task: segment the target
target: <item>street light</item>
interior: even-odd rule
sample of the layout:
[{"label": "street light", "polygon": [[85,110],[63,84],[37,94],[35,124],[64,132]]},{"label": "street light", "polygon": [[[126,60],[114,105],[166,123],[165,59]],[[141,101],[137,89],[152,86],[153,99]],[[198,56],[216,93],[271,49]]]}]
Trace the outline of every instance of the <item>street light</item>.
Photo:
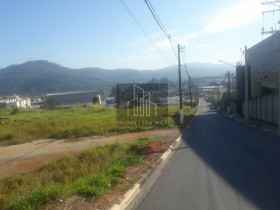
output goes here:
[{"label": "street light", "polygon": [[[229,108],[230,104],[230,73],[228,70],[228,100],[227,107],[227,111],[228,115],[230,111],[230,106]],[[228,65],[236,69],[236,66],[233,65],[227,62],[220,60],[218,60],[218,61]]]}]

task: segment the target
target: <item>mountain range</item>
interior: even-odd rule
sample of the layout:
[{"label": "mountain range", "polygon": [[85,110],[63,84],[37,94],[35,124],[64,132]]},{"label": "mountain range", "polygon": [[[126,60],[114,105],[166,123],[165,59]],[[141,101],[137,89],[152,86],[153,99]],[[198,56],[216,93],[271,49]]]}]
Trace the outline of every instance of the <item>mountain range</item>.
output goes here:
[{"label": "mountain range", "polygon": [[[149,81],[154,78],[158,79],[163,78],[168,78],[168,80],[177,82],[178,78],[178,66],[170,66],[166,68],[155,70],[116,69],[115,70],[111,70],[99,68],[90,68],[72,69],[44,60],[38,60],[36,61],[30,61],[22,64],[9,66],[0,70],[0,96],[13,95],[11,94],[28,95],[38,95],[48,93],[97,89],[110,90],[117,83],[129,83],[133,82],[138,83]],[[224,74],[228,70],[233,70],[229,66],[222,64],[196,63],[187,64],[189,73],[193,77],[199,78],[202,77],[211,77]],[[183,67],[182,72],[183,81],[186,78]]]}]

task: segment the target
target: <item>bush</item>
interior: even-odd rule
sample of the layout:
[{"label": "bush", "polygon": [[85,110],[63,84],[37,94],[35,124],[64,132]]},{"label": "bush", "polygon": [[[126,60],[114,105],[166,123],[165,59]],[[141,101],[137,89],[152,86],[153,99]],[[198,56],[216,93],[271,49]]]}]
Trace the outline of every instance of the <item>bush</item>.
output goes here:
[{"label": "bush", "polygon": [[19,109],[18,108],[14,108],[13,106],[12,112],[9,114],[14,115],[16,115],[19,111]]}]

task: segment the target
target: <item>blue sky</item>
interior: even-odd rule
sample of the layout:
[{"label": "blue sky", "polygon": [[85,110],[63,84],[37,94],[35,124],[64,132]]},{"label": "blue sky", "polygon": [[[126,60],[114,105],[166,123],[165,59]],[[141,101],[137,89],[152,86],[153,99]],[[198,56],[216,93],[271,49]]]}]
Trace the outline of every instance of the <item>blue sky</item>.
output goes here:
[{"label": "blue sky", "polygon": [[[120,68],[153,69],[162,68],[177,63],[170,45],[146,7],[144,0],[124,0],[149,35],[169,60],[165,59],[151,44],[123,7],[119,0],[85,0],[81,1],[73,0],[0,0],[0,38],[1,42],[0,53],[0,68],[13,64],[17,64],[32,60],[44,59],[72,68],[91,67],[98,67],[111,69]],[[209,1],[201,0],[192,1],[186,0],[150,0],[166,28],[176,41],[186,46],[187,62],[202,62],[217,63],[218,59],[233,63],[240,60],[241,53],[239,48],[250,47],[262,40],[261,29],[263,23],[261,12],[260,0],[213,0]],[[279,19],[279,15],[268,18],[265,22],[268,27]]]}]

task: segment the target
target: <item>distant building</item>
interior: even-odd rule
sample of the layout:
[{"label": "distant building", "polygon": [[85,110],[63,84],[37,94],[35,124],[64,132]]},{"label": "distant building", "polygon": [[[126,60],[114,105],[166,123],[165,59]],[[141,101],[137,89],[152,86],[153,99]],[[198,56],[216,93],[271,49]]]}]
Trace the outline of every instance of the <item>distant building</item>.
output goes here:
[{"label": "distant building", "polygon": [[109,107],[115,107],[117,105],[115,99],[115,97],[113,96],[111,97],[105,97],[106,106]]},{"label": "distant building", "polygon": [[174,104],[179,104],[180,102],[179,96],[174,96],[172,97],[168,97],[168,104],[170,105],[174,105],[172,104],[176,105]]},{"label": "distant building", "polygon": [[31,108],[31,102],[30,98],[20,98],[19,96],[15,95],[13,96],[8,96],[0,97],[0,108]]},{"label": "distant building", "polygon": [[217,92],[223,93],[221,92],[226,92],[227,90],[225,87],[221,86],[200,86],[202,87],[197,87],[198,92],[211,93],[219,93]]},{"label": "distant building", "polygon": [[43,107],[44,107],[44,100],[43,100],[39,98],[37,99],[31,99],[31,108],[38,109],[39,109]]},{"label": "distant building", "polygon": [[173,96],[169,97],[164,97],[159,99],[159,104],[164,105],[178,105],[180,102],[179,96]]},{"label": "distant building", "polygon": [[105,95],[103,90],[92,90],[88,91],[83,91],[69,92],[59,93],[47,94],[45,98],[45,103],[49,103],[47,102],[51,99],[53,99],[57,104],[54,106],[62,108],[79,107],[92,107],[93,103],[97,98],[97,102],[101,105],[106,105],[105,99]]}]

